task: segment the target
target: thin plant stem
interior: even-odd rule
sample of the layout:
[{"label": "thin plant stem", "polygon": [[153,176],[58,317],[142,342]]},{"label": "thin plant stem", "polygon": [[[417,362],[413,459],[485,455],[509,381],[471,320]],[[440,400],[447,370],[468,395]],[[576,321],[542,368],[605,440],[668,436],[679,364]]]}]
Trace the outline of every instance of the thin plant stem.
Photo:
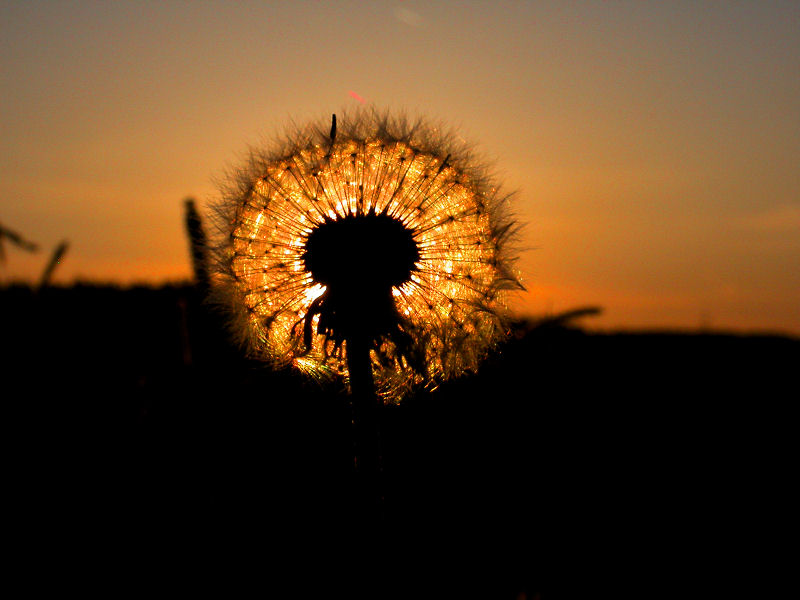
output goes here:
[{"label": "thin plant stem", "polygon": [[380,436],[380,405],[375,390],[370,355],[370,346],[364,336],[352,335],[346,339],[347,360],[350,378],[354,434],[355,471],[357,487],[357,501],[362,507],[366,525],[377,524],[383,520],[383,496]]}]

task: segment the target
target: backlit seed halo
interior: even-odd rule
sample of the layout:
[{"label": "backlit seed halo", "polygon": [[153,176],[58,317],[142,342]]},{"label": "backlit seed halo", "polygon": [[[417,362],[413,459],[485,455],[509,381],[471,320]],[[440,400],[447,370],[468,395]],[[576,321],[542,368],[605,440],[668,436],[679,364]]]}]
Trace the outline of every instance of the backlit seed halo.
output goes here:
[{"label": "backlit seed halo", "polygon": [[364,110],[341,118],[334,138],[322,124],[291,134],[279,149],[252,152],[246,165],[232,175],[216,207],[222,237],[218,249],[217,291],[231,310],[233,331],[254,356],[274,364],[294,366],[317,377],[347,373],[345,339],[355,330],[371,339],[373,372],[379,394],[390,400],[419,385],[433,386],[445,379],[472,370],[506,332],[506,293],[520,288],[510,242],[516,226],[508,211],[508,195],[500,195],[481,165],[475,165],[468,152],[425,121],[412,122]]}]

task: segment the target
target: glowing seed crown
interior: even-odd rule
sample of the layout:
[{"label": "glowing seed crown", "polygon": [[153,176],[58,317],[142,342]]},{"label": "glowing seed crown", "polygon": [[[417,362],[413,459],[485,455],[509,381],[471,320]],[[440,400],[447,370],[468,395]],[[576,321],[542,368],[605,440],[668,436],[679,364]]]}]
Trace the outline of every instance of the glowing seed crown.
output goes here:
[{"label": "glowing seed crown", "polygon": [[514,225],[505,215],[508,196],[500,196],[464,153],[449,147],[436,130],[420,122],[414,125],[374,114],[362,113],[345,120],[338,134],[326,135],[321,127],[291,136],[286,147],[275,153],[253,153],[247,166],[238,172],[219,206],[225,238],[221,245],[222,290],[233,309],[235,330],[254,355],[274,363],[291,364],[314,375],[347,373],[345,355],[348,335],[366,335],[372,343],[373,370],[379,391],[386,397],[395,398],[412,385],[430,384],[475,368],[488,349],[504,334],[505,292],[520,287],[506,249]]}]

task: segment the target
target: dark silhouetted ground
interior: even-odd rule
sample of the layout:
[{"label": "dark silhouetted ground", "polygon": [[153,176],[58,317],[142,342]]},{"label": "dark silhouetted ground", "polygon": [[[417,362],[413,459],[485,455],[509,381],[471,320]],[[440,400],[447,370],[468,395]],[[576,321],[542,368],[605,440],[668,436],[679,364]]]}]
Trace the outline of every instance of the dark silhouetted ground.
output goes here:
[{"label": "dark silhouetted ground", "polygon": [[652,589],[678,589],[700,573],[710,596],[718,578],[753,579],[758,547],[768,547],[766,534],[785,531],[793,477],[794,421],[789,408],[796,401],[800,340],[788,337],[709,334],[589,334],[575,328],[522,326],[479,373],[384,410],[385,523],[373,529],[354,510],[350,414],[344,390],[321,387],[293,373],[272,373],[241,358],[227,343],[218,320],[203,308],[191,286],[122,289],[81,285],[34,292],[18,286],[0,290],[4,408],[6,528],[19,562],[46,565],[79,563],[89,582],[100,572],[125,572],[131,583],[161,569],[173,573],[188,558],[211,574],[223,560],[260,579],[262,592],[276,591],[289,578],[298,589],[335,589],[381,574],[365,597],[425,597],[550,598],[580,584],[604,597],[642,577]]}]

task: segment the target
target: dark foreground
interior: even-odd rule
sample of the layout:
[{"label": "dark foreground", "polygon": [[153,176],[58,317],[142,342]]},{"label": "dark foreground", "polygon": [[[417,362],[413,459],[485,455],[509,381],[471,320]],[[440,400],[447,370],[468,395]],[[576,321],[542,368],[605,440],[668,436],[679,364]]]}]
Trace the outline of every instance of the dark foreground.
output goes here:
[{"label": "dark foreground", "polygon": [[203,310],[192,287],[126,290],[81,286],[34,294],[21,287],[1,290],[5,456],[6,537],[14,551],[13,569],[24,571],[31,588],[66,577],[86,590],[108,580],[107,591],[124,591],[166,574],[179,591],[219,584],[223,565],[235,566],[237,574],[222,579],[227,598],[246,580],[260,597],[333,597],[404,598],[523,598],[568,596],[576,586],[603,598],[631,588],[647,598],[660,589],[716,596],[722,582],[762,589],[789,560],[772,551],[771,535],[788,531],[791,481],[796,478],[794,422],[788,407],[797,402],[800,339],[773,336],[646,334],[592,335],[565,326],[523,326],[481,372],[383,410],[384,520],[365,519],[354,490],[348,396],[288,373],[272,373],[246,361],[228,345],[216,319]]}]

